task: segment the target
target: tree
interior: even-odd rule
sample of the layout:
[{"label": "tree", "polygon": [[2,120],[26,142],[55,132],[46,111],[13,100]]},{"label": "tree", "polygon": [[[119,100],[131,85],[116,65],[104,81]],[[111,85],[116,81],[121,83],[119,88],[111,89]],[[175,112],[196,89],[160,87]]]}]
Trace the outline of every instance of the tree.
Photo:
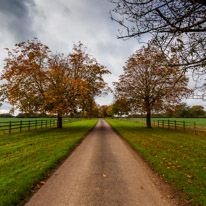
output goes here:
[{"label": "tree", "polygon": [[[7,81],[1,87],[1,92],[3,99],[7,99],[9,103],[13,106],[13,110],[18,109],[23,112],[31,114],[36,113],[47,113],[51,115],[57,114],[58,118],[58,128],[62,128],[62,116],[68,114],[76,107],[80,107],[82,104],[82,97],[86,98],[90,92],[94,95],[99,95],[106,85],[103,80],[102,75],[109,72],[93,58],[92,58],[86,53],[86,49],[80,41],[78,45],[75,45],[71,53],[66,56],[63,54],[53,54],[46,45],[44,45],[37,39],[33,40],[16,44],[16,48],[11,51],[8,49],[8,58],[5,59],[6,65],[3,70],[1,77],[1,80]],[[93,77],[92,81],[88,81],[87,74],[92,73]]]},{"label": "tree", "polygon": [[101,105],[99,111],[100,109],[100,117],[104,117],[102,118],[107,117],[107,111],[106,113],[108,106],[106,105]]},{"label": "tree", "polygon": [[[151,129],[151,111],[162,111],[180,101],[180,99],[191,91],[187,89],[188,79],[179,67],[172,67],[168,66],[168,61],[164,55],[156,48],[148,44],[148,47],[144,47],[132,55],[128,60],[124,68],[124,74],[119,76],[119,82],[114,83],[115,87],[115,96],[118,98],[122,98],[126,99],[130,106],[136,109],[136,111],[142,112],[143,110],[147,115],[147,127]],[[173,56],[170,60],[170,63],[174,63],[178,61],[177,57]]]},{"label": "tree", "polygon": [[187,1],[179,0],[108,0],[116,5],[112,12],[112,20],[114,20],[126,29],[126,33],[121,33],[119,38],[143,37],[146,34],[150,34],[154,41],[162,50],[166,54],[173,52],[177,53],[181,57],[179,64],[183,66],[188,66],[194,69],[197,67],[206,67],[206,4],[206,0],[185,0]]},{"label": "tree", "polygon": [[84,101],[84,106],[82,112],[84,113],[84,117],[89,117],[91,120],[92,116],[93,118],[95,117],[99,117],[99,110],[98,106],[94,100],[91,100],[85,104],[85,103]]},{"label": "tree", "polygon": [[117,96],[116,95],[116,99],[113,105],[113,113],[117,115],[122,115],[129,114],[127,113],[131,110],[129,105],[126,99],[121,97],[121,98]]},{"label": "tree", "polygon": [[182,104],[177,105],[174,112],[175,117],[179,117],[184,118],[190,117],[190,105],[189,107],[186,103],[182,103]]},{"label": "tree", "polygon": [[0,114],[0,118],[13,118],[14,116],[12,114],[8,113],[2,113],[4,114]]},{"label": "tree", "polygon": [[111,73],[107,70],[106,70],[104,66],[100,65],[95,58],[91,58],[87,52],[86,51],[87,48],[83,46],[83,45],[80,41],[79,44],[74,47],[73,51],[69,56],[72,68],[75,72],[75,77],[76,79],[79,75],[83,81],[87,83],[86,91],[86,95],[82,95],[72,97],[74,98],[78,98],[80,104],[75,103],[72,106],[74,114],[78,107],[78,109],[80,109],[86,112],[85,115],[92,118],[97,111],[95,100],[95,97],[107,94],[107,92],[111,89],[106,85],[108,84],[104,82],[103,77],[104,74],[108,74]]},{"label": "tree", "polygon": [[194,105],[196,106],[192,106],[189,111],[190,112],[190,116],[193,117],[200,117],[204,115],[205,114],[204,107],[199,105]]},{"label": "tree", "polygon": [[107,108],[106,113],[108,117],[112,117],[113,115],[113,105],[109,105]]}]

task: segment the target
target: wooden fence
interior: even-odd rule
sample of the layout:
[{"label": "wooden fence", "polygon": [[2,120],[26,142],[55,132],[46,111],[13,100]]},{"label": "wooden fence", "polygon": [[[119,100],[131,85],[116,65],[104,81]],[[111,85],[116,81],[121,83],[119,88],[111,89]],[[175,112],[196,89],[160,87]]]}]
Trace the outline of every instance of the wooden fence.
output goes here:
[{"label": "wooden fence", "polygon": [[[51,119],[47,119],[33,120],[13,121],[8,121],[2,122],[0,120],[0,135],[2,134],[6,134],[19,133],[27,131],[40,129],[50,127],[56,127],[57,125],[57,119],[55,118]],[[86,119],[84,118],[63,118],[62,120],[63,124],[82,120]]]},{"label": "wooden fence", "polygon": [[[180,130],[178,131],[192,132],[195,134],[206,134],[206,123],[194,122],[185,121],[169,120],[162,120],[154,119],[150,121],[153,127],[156,127],[165,129]],[[133,121],[141,123],[145,125],[146,123],[146,118],[119,118],[121,119],[130,120],[128,121]]]},{"label": "wooden fence", "polygon": [[171,120],[152,120],[152,125],[155,127],[169,129],[178,130],[194,132],[195,134],[200,133],[206,133],[206,123],[192,122],[183,121]]},{"label": "wooden fence", "polygon": [[52,127],[56,126],[57,122],[57,119],[43,120],[43,119],[41,120],[34,120],[18,121],[14,121],[0,122],[0,134],[5,134],[20,133],[24,131],[36,130],[39,129],[43,128]]}]

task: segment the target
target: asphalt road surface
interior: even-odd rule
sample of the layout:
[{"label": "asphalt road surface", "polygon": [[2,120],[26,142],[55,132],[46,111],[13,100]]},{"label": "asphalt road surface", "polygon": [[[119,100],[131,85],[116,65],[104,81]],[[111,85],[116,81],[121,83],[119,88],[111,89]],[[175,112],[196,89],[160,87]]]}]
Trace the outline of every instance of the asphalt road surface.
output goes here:
[{"label": "asphalt road surface", "polygon": [[176,205],[171,198],[168,198],[167,191],[162,191],[161,185],[158,185],[157,181],[148,167],[131,147],[113,131],[110,125],[103,120],[100,119],[94,129],[59,168],[47,181],[40,189],[29,201],[25,206],[169,206]]}]

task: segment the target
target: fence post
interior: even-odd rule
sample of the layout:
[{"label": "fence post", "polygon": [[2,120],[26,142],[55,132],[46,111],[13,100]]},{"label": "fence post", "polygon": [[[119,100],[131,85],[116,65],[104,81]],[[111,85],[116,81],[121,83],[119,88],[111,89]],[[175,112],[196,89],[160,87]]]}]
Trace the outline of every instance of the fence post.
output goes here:
[{"label": "fence post", "polygon": [[185,121],[183,121],[183,126],[185,132]]},{"label": "fence post", "polygon": [[28,130],[29,132],[30,130],[30,121],[29,119]]},{"label": "fence post", "polygon": [[50,128],[51,126],[51,118],[50,120]]},{"label": "fence post", "polygon": [[35,130],[37,130],[37,120],[35,120]]},{"label": "fence post", "polygon": [[177,129],[176,120],[175,121],[175,131]]},{"label": "fence post", "polygon": [[9,127],[9,134],[11,134],[12,124],[12,122],[10,120]]},{"label": "fence post", "polygon": [[170,129],[170,120],[168,120],[168,129]]},{"label": "fence post", "polygon": [[162,120],[162,127],[164,130],[164,120]]},{"label": "fence post", "polygon": [[22,121],[20,121],[20,134],[22,131]]},{"label": "fence post", "polygon": [[47,119],[46,121],[46,129],[47,127]]},{"label": "fence post", "polygon": [[41,121],[41,129],[42,127],[42,119]]},{"label": "fence post", "polygon": [[194,130],[195,136],[197,134],[196,127],[196,122],[194,122]]}]

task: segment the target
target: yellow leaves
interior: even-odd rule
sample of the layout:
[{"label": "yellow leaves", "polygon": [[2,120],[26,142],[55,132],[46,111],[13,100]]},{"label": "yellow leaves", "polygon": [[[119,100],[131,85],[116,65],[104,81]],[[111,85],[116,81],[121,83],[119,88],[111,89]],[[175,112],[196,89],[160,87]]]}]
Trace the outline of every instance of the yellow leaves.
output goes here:
[{"label": "yellow leaves", "polygon": [[187,177],[191,179],[192,178],[194,177],[191,175],[186,175]]},{"label": "yellow leaves", "polygon": [[176,170],[178,169],[174,166],[171,167]]},{"label": "yellow leaves", "polygon": [[9,113],[12,114],[14,114],[14,108],[10,109]]},{"label": "yellow leaves", "polygon": [[107,176],[108,175],[102,174],[102,175],[105,179]]}]

